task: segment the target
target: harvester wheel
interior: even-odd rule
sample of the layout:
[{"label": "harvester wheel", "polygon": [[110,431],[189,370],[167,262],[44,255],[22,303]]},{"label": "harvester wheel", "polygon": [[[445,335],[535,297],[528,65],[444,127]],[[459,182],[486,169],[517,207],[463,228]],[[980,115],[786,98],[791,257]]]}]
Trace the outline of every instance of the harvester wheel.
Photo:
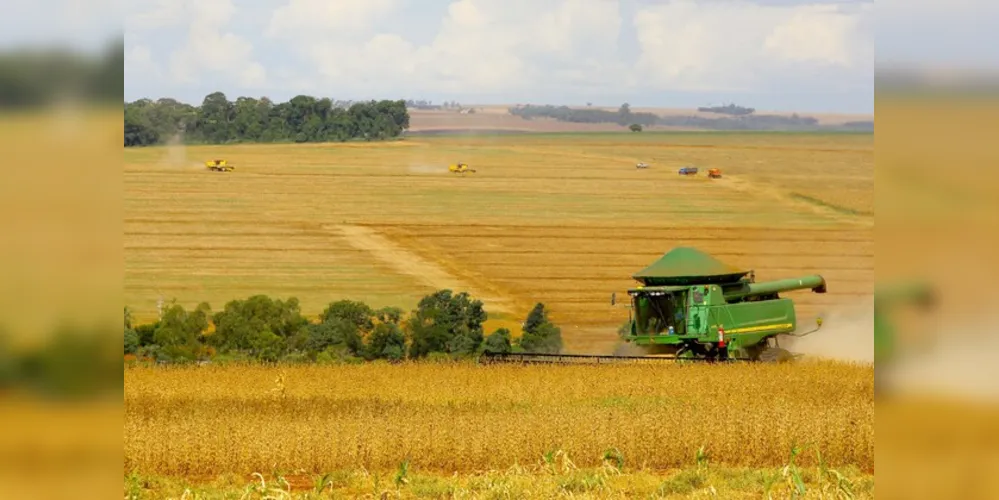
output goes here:
[{"label": "harvester wheel", "polygon": [[759,354],[758,359],[759,361],[769,363],[782,363],[791,361],[795,357],[788,350],[778,347],[767,347]]}]

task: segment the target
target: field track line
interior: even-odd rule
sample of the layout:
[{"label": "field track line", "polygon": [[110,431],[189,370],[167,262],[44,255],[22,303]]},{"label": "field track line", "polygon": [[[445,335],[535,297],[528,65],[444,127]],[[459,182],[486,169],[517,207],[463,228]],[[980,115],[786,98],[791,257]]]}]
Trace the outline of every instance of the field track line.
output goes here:
[{"label": "field track line", "polygon": [[822,206],[793,198],[779,189],[748,180],[742,177],[725,174],[723,178],[718,183],[735,191],[749,195],[767,197],[785,206],[794,207],[803,212],[811,212],[817,215],[831,219],[844,224],[863,227],[871,227],[874,223],[874,217],[865,217],[843,214],[829,207]]},{"label": "field track line", "polygon": [[515,314],[517,309],[511,300],[465,282],[438,265],[395,243],[383,235],[367,227],[350,225],[337,225],[335,227],[350,245],[359,250],[365,251],[400,274],[407,275],[436,290],[449,289],[457,293],[464,291],[485,304],[487,311],[498,313]]}]

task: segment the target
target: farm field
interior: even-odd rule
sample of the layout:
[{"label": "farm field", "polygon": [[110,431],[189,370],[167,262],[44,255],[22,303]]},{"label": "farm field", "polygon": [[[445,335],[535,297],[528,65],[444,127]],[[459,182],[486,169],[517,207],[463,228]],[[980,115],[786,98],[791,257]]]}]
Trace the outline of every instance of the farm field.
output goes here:
[{"label": "farm field", "polygon": [[[331,301],[345,298],[409,309],[425,294],[444,287],[468,291],[485,302],[490,318],[486,332],[503,325],[515,331],[535,301],[546,303],[571,352],[608,352],[615,347],[617,327],[628,318],[626,308],[610,306],[609,297],[635,284],[629,276],[674,246],[695,245],[728,263],[754,269],[759,280],[822,273],[830,284],[827,295],[794,292],[800,322],[865,300],[872,292],[874,272],[874,135],[833,134],[607,133],[416,137],[385,143],[128,148],[124,153],[125,301],[140,322],[155,318],[157,299],[193,306],[206,300],[218,311],[229,300],[262,293],[278,298],[299,297],[304,314],[315,315]],[[223,157],[237,167],[231,174],[205,171],[203,161]],[[478,172],[464,176],[447,173],[448,163],[467,161]],[[703,175],[688,177],[675,174],[684,165],[698,165]],[[709,181],[702,172],[715,166],[723,170],[724,178]],[[639,161],[651,164],[649,170],[634,169]]]},{"label": "farm field", "polygon": [[[585,123],[567,122],[538,118],[530,120],[509,113],[510,105],[488,105],[468,104],[464,107],[474,109],[476,113],[462,114],[452,110],[410,110],[411,120],[409,131],[415,133],[455,130],[529,131],[534,132],[596,132],[623,131],[625,127],[612,123]],[[698,111],[694,109],[683,109],[636,107],[630,109],[634,112],[649,112],[664,117],[675,116],[709,118],[717,118],[723,115]],[[862,121],[873,120],[873,115],[853,114],[807,113],[824,125],[837,125],[852,121]],[[682,130],[685,128],[659,125],[647,127],[648,130]],[[788,116],[793,113],[763,111],[759,114]],[[595,107],[590,108],[616,112],[619,107]]]},{"label": "farm field", "polygon": [[[359,365],[154,367],[127,367],[124,374],[124,461],[126,493],[179,496],[188,488],[238,496],[265,480],[269,486],[302,494],[315,490],[325,476],[335,494],[370,498],[540,496],[678,495],[720,493],[720,498],[760,498],[766,491],[787,498],[796,473],[807,485],[809,496],[832,495],[846,484],[861,498],[873,498],[874,436],[873,366],[821,361],[784,365],[662,365],[529,367],[417,362]],[[781,470],[792,462],[801,472]]]}]

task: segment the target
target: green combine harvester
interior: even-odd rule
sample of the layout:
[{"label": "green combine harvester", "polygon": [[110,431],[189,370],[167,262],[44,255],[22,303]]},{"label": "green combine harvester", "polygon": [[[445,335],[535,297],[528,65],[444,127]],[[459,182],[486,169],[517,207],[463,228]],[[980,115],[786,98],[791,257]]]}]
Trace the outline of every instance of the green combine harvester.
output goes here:
[{"label": "green combine harvester", "polygon": [[[788,361],[795,356],[778,345],[777,335],[804,335],[813,332],[795,333],[798,327],[793,300],[779,295],[785,292],[809,289],[816,293],[826,293],[826,279],[817,275],[756,283],[753,271],[733,268],[694,248],[680,247],[672,250],[633,276],[641,285],[627,291],[631,299],[630,330],[623,340],[643,348],[647,356],[604,356],[561,354],[512,353],[487,355],[488,360],[530,363],[605,363],[671,360],[712,361],[739,360],[773,362]],[[617,301],[612,294],[612,305]]]}]

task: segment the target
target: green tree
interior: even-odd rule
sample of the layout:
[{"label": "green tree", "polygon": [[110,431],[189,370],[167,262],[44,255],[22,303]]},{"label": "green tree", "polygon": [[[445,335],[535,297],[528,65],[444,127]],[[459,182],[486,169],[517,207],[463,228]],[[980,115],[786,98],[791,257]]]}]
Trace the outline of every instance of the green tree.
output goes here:
[{"label": "green tree", "polygon": [[482,302],[471,298],[465,291],[455,295],[451,290],[440,290],[422,299],[406,324],[411,339],[410,356],[414,358],[423,357],[432,352],[441,352],[459,354],[474,352],[483,340],[482,324],[487,318]]},{"label": "green tree", "polygon": [[484,352],[495,353],[508,353],[512,351],[511,332],[505,328],[500,328],[485,338],[484,347]]},{"label": "green tree", "polygon": [[543,303],[537,303],[528,316],[523,327],[523,333],[518,342],[519,347],[528,352],[549,353],[559,353],[563,346],[560,328],[549,321]]},{"label": "green tree", "polygon": [[405,355],[406,343],[405,335],[397,323],[379,323],[372,332],[369,339],[367,349],[369,359],[388,359],[394,361],[400,360]]},{"label": "green tree", "polygon": [[275,300],[263,295],[254,295],[245,300],[234,300],[227,303],[223,311],[216,313],[213,318],[216,328],[215,333],[209,336],[209,341],[223,351],[235,350],[247,352],[254,356],[272,360],[282,355],[288,340],[309,323],[301,316],[298,299],[293,297],[285,301]]},{"label": "green tree", "polygon": [[387,306],[374,312],[376,317],[380,323],[390,323],[398,325],[401,321],[403,313],[402,309],[397,307]]},{"label": "green tree", "polygon": [[140,341],[139,336],[133,328],[131,313],[128,307],[124,307],[124,333],[123,342],[124,354],[134,354],[138,351]]},{"label": "green tree", "polygon": [[313,355],[331,349],[349,352],[352,355],[359,355],[363,350],[363,341],[357,325],[347,320],[339,318],[332,318],[317,324],[310,324],[302,329],[305,337],[304,349]]},{"label": "green tree", "polygon": [[183,306],[175,303],[164,310],[161,320],[153,333],[153,342],[160,347],[159,351],[165,359],[175,361],[200,359],[205,353],[200,339],[209,326],[209,316],[212,308],[206,303],[202,303],[193,311],[187,312]]},{"label": "green tree", "polygon": [[536,304],[529,313],[522,327],[523,331],[531,333],[535,333],[540,326],[548,321],[544,304],[540,303],[536,303]]},{"label": "green tree", "polygon": [[152,145],[160,141],[160,136],[140,107],[132,105],[126,104],[124,111],[124,146],[128,147]]},{"label": "green tree", "polygon": [[357,301],[345,300],[330,303],[320,316],[320,318],[323,322],[335,319],[341,319],[349,322],[353,324],[363,333],[367,333],[371,331],[374,326],[373,321],[375,313],[367,304]]},{"label": "green tree", "polygon": [[642,125],[637,123],[634,123],[629,126],[629,129],[633,132],[641,132],[643,131],[643,127]]},{"label": "green tree", "polygon": [[233,103],[229,102],[224,93],[220,92],[215,92],[205,97],[199,110],[196,123],[196,129],[199,136],[209,143],[222,144],[235,138],[234,130],[231,126],[235,113],[235,107]]}]

